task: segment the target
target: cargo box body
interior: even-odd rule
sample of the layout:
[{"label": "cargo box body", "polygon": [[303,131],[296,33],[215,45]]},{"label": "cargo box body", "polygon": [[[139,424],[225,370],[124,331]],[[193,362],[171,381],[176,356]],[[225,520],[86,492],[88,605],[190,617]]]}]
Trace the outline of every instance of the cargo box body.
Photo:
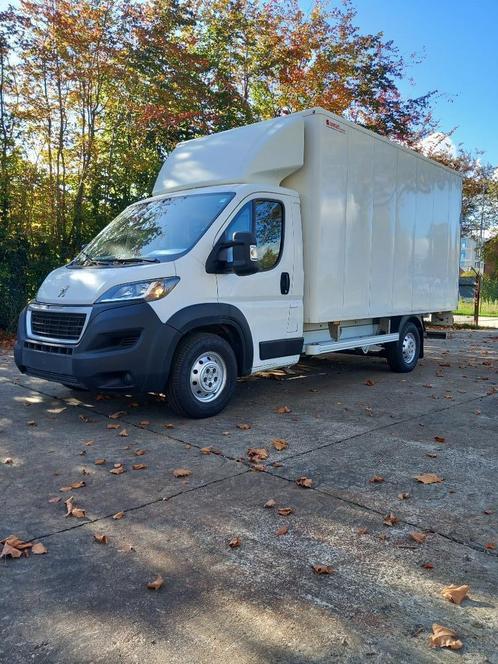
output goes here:
[{"label": "cargo box body", "polygon": [[301,113],[304,120],[304,166],[281,183],[300,193],[304,251],[304,324],[445,311],[456,309],[458,295],[458,266],[461,177],[456,173],[416,153],[321,109],[315,109]]}]

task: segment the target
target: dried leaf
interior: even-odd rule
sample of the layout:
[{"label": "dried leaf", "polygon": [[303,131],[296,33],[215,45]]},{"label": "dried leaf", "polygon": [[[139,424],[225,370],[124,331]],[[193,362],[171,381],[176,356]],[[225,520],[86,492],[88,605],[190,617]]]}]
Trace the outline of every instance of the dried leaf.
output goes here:
[{"label": "dried leaf", "polygon": [[374,386],[376,382],[371,379],[366,379],[364,382],[365,385],[370,386]]},{"label": "dried leaf", "polygon": [[380,483],[384,482],[384,477],[378,475],[374,475],[373,477],[369,479],[369,483]]},{"label": "dried leaf", "polygon": [[277,511],[278,515],[286,517],[294,513],[294,509],[290,507],[287,507],[283,508],[279,508]]},{"label": "dried leaf", "polygon": [[117,423],[110,423],[106,425],[106,428],[110,430],[115,430],[120,429],[121,425]]},{"label": "dried leaf", "polygon": [[361,527],[357,529],[357,534],[360,535],[364,535],[368,533],[368,528],[364,527]]},{"label": "dried leaf", "polygon": [[484,511],[483,509],[483,514],[487,515],[491,515],[494,514],[494,510],[490,509],[485,509]]},{"label": "dried leaf", "polygon": [[127,414],[127,412],[125,411],[117,411],[117,412],[110,414],[109,417],[111,419],[118,419]]},{"label": "dried leaf", "polygon": [[133,464],[132,467],[133,470],[142,470],[147,468],[147,465],[143,463],[139,463],[137,464]]},{"label": "dried leaf", "polygon": [[407,492],[402,492],[398,494],[398,499],[402,500],[406,500],[410,498],[410,494]]},{"label": "dried leaf", "polygon": [[86,442],[85,440],[83,444],[86,446],[93,446],[95,444],[95,440],[87,440]]},{"label": "dried leaf", "polygon": [[61,501],[61,497],[55,496],[57,497],[53,497],[48,500],[49,503],[57,503]]},{"label": "dried leaf", "polygon": [[115,513],[112,518],[115,520],[120,520],[124,518],[125,517],[125,513],[122,511]]},{"label": "dried leaf", "polygon": [[433,564],[429,562],[428,562],[421,564],[421,567],[425,569],[429,569],[429,570],[434,568]]},{"label": "dried leaf", "polygon": [[291,412],[291,409],[287,406],[281,406],[277,408],[276,407],[275,412],[278,414],[286,414]]},{"label": "dried leaf", "polygon": [[399,521],[398,516],[397,518],[395,514],[391,512],[383,518],[383,523],[388,526],[392,526],[396,525]]},{"label": "dried leaf", "polygon": [[267,472],[267,467],[263,464],[254,464],[253,466],[252,464],[251,470],[258,472]]},{"label": "dried leaf", "polygon": [[188,469],[184,468],[178,468],[173,471],[174,478],[181,478],[190,476],[192,473],[192,471]]},{"label": "dried leaf", "polygon": [[114,464],[114,468],[109,471],[111,474],[118,475],[125,473],[126,471],[125,466],[124,468],[123,464]]},{"label": "dried leaf", "polygon": [[439,456],[435,453],[426,453],[425,457],[426,455],[429,458],[436,458]]},{"label": "dried leaf", "polygon": [[251,425],[247,423],[241,423],[236,425],[238,429],[243,430],[247,430],[251,429]]},{"label": "dried leaf", "polygon": [[164,584],[164,580],[162,576],[161,575],[157,575],[155,579],[152,581],[147,583],[147,588],[150,590],[159,590],[162,586]]},{"label": "dried leaf", "polygon": [[301,477],[297,479],[296,480],[296,484],[301,487],[304,488],[311,488],[313,484],[313,480],[304,476]]},{"label": "dried leaf", "polygon": [[97,459],[94,461],[95,465],[104,465],[106,462],[106,460],[101,458]]},{"label": "dried leaf", "polygon": [[228,545],[231,548],[236,548],[240,547],[241,543],[240,537],[236,536],[229,540]]},{"label": "dried leaf", "polygon": [[128,437],[128,433],[127,429],[122,429],[119,433],[118,435],[122,437]]},{"label": "dried leaf", "polygon": [[443,478],[439,477],[437,474],[431,473],[424,473],[426,474],[417,475],[414,479],[421,483],[426,484],[440,483],[443,482]]},{"label": "dried leaf", "polygon": [[468,592],[471,586],[465,585],[457,586],[452,584],[442,589],[441,593],[443,597],[450,602],[455,604],[460,605],[463,600],[468,597]]},{"label": "dried leaf", "polygon": [[277,535],[275,536],[282,536],[287,534],[289,529],[288,526],[283,526],[276,530],[275,534]]},{"label": "dried leaf", "polygon": [[[27,422],[28,426],[37,426],[37,422],[33,420]],[[85,416],[79,415],[81,416],[79,416],[81,420],[87,422],[88,420],[89,419]],[[83,419],[84,418],[86,419]]]},{"label": "dried leaf", "polygon": [[445,437],[439,435],[435,435],[437,436],[434,436],[434,440],[439,443],[444,443],[445,441]]},{"label": "dried leaf", "polygon": [[264,505],[265,508],[272,508],[276,505],[276,501],[273,499],[269,499]]},{"label": "dried leaf", "polygon": [[171,429],[175,428],[175,425],[174,425],[170,423],[167,423],[162,425],[165,429]]},{"label": "dried leaf", "polygon": [[211,447],[204,447],[200,449],[200,452],[205,455],[207,455],[211,454]]},{"label": "dried leaf", "polygon": [[484,547],[485,549],[490,550],[496,550],[497,546],[495,542],[489,542],[484,545]]},{"label": "dried leaf", "polygon": [[410,533],[410,538],[414,541],[420,544],[425,542],[427,538],[426,534],[422,532],[415,531]]},{"label": "dried leaf", "polygon": [[145,427],[149,425],[150,425],[150,421],[148,420],[143,420],[139,422],[139,426],[141,427]]},{"label": "dried leaf", "polygon": [[286,449],[288,446],[288,442],[283,439],[273,439],[272,442],[273,447],[278,451],[282,451]]},{"label": "dried leaf", "polygon": [[135,456],[143,456],[145,454],[145,450],[143,449],[138,449],[140,450],[136,450],[134,453]]},{"label": "dried leaf", "polygon": [[85,481],[80,481],[78,482],[72,483],[71,486],[72,489],[78,489],[83,487],[87,485],[86,484]]},{"label": "dried leaf", "polygon": [[266,448],[248,448],[247,453],[248,458],[251,462],[262,461],[266,460],[270,454]]},{"label": "dried leaf", "polygon": [[453,630],[437,624],[433,624],[432,629],[433,633],[430,638],[430,645],[434,648],[439,648],[446,647],[454,650],[458,650],[462,648],[463,644],[457,637],[457,633]]},{"label": "dried leaf", "polygon": [[13,465],[14,463],[13,459],[9,457],[4,459],[3,463],[7,465]]},{"label": "dried leaf", "polygon": [[33,554],[38,555],[46,554],[48,551],[44,544],[40,542],[38,542],[32,545],[31,551]]},{"label": "dried leaf", "polygon": [[83,518],[86,516],[86,512],[84,509],[76,507],[74,507],[71,513],[71,516],[73,516],[77,518]]},{"label": "dried leaf", "polygon": [[94,537],[95,541],[102,544],[107,544],[108,542],[108,536],[104,534],[95,534]]},{"label": "dried leaf", "polygon": [[322,564],[313,564],[312,567],[314,573],[320,575],[328,575],[334,573],[335,571],[331,566]]},{"label": "dried leaf", "polygon": [[0,554],[0,558],[9,556],[12,558],[17,558],[21,557],[22,553],[22,551],[21,551],[16,548],[12,546],[7,542],[5,542],[3,546],[2,550]]}]

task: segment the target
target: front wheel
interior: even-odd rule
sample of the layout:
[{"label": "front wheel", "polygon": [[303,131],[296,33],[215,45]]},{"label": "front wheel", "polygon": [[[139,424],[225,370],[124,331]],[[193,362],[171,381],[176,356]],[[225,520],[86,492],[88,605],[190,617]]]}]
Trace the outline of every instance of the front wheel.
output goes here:
[{"label": "front wheel", "polygon": [[415,367],[419,359],[421,343],[419,328],[413,322],[408,322],[400,332],[399,340],[397,342],[386,344],[385,350],[388,363],[392,371],[400,373],[404,373],[412,371]]},{"label": "front wheel", "polygon": [[179,415],[195,418],[203,418],[212,416],[220,412],[226,406],[232,395],[235,388],[237,373],[237,362],[232,348],[226,340],[214,334],[208,333],[195,333],[181,341],[175,355],[167,389],[168,401],[172,409]]}]

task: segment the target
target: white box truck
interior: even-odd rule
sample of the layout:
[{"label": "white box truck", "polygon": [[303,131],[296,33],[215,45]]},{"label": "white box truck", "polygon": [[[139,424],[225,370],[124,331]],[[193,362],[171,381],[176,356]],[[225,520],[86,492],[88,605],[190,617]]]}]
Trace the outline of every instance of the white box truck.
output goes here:
[{"label": "white box truck", "polygon": [[151,197],[129,206],[68,264],[51,272],[20,317],[15,356],[20,371],[79,389],[167,392],[170,407],[184,416],[204,417],[216,414],[226,405],[234,390],[237,377],[272,368],[293,365],[303,356],[349,349],[381,347],[393,371],[410,372],[423,352],[424,315],[452,311],[457,303],[461,178],[457,173],[418,154],[319,108],[180,143],[163,164]]}]

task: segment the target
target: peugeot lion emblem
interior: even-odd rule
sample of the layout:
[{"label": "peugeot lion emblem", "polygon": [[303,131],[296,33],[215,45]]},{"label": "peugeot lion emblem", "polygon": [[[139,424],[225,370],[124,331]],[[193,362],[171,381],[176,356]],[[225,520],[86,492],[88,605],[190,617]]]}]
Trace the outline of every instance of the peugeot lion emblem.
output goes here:
[{"label": "peugeot lion emblem", "polygon": [[58,298],[63,298],[65,295],[69,287],[69,285],[68,285],[64,287],[59,291]]}]

